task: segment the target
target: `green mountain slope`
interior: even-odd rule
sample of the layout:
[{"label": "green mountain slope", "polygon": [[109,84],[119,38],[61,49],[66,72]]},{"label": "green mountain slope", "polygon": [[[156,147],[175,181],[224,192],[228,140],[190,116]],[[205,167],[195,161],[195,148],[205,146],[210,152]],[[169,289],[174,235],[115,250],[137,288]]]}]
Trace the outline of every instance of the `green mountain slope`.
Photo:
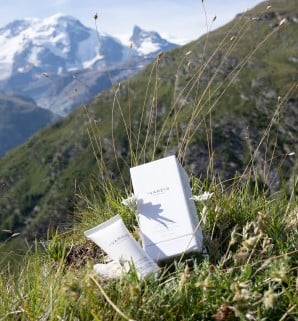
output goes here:
[{"label": "green mountain slope", "polygon": [[34,133],[46,125],[54,121],[54,115],[49,111],[38,107],[32,99],[23,97],[15,96],[4,93],[0,93],[0,115],[1,113],[0,122],[0,157],[7,151],[22,143]]},{"label": "green mountain slope", "polygon": [[121,184],[121,177],[129,190],[128,166],[175,152],[188,170],[197,176],[206,176],[210,174],[223,180],[232,178],[239,173],[259,180],[261,185],[271,192],[277,192],[283,185],[294,184],[298,166],[293,153],[297,152],[298,105],[297,84],[297,42],[295,36],[298,30],[298,9],[295,0],[267,1],[251,11],[236,17],[232,22],[192,43],[157,58],[156,62],[131,80],[118,85],[96,97],[88,106],[77,109],[66,118],[52,126],[42,130],[25,144],[4,156],[0,161],[0,230],[9,229],[20,231],[26,236],[44,235],[49,225],[71,226],[76,202],[76,194],[90,194],[107,180]]}]

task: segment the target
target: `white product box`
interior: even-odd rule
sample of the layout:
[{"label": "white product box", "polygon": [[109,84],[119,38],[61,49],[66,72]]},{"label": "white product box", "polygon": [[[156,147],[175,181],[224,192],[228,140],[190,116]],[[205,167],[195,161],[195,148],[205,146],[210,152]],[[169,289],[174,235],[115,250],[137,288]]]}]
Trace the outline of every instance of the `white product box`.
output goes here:
[{"label": "white product box", "polygon": [[187,174],[174,155],[131,168],[130,171],[135,197],[137,198],[137,205],[139,216],[140,231],[144,249],[156,262],[160,262],[168,260],[184,253],[201,251],[203,237],[192,195]]}]

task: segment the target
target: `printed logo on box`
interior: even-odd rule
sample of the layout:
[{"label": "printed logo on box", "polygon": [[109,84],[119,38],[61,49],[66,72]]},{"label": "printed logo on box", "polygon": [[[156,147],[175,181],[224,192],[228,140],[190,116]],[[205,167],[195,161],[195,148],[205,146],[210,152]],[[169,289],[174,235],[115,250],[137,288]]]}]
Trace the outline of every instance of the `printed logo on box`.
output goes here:
[{"label": "printed logo on box", "polygon": [[147,192],[147,195],[154,196],[163,194],[169,191],[170,189],[170,187],[161,187],[163,188],[159,188],[152,191]]}]

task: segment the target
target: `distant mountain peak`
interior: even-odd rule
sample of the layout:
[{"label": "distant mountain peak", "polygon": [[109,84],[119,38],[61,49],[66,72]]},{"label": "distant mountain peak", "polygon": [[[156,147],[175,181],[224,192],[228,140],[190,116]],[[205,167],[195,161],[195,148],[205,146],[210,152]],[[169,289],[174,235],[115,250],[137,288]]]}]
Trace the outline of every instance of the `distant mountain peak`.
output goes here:
[{"label": "distant mountain peak", "polygon": [[1,49],[0,56],[0,68],[1,72],[0,79],[6,79],[17,73],[22,73],[31,68],[42,68],[44,72],[57,74],[62,71],[77,70],[90,67],[94,61],[99,65],[99,61],[108,61],[115,58],[110,55],[104,58],[104,51],[101,44],[108,41],[111,46],[117,44],[119,53],[117,56],[118,62],[123,59],[124,45],[120,46],[119,41],[108,35],[101,35],[103,42],[99,43],[96,31],[84,26],[78,19],[59,13],[43,19],[30,18],[14,21],[0,29],[0,45]]},{"label": "distant mountain peak", "polygon": [[161,37],[157,32],[153,31],[146,31],[140,28],[139,26],[135,25],[133,29],[133,33],[130,39],[130,41],[137,43],[147,38],[152,38],[156,41],[154,42],[161,41],[163,42],[166,39],[161,38]]},{"label": "distant mountain peak", "polygon": [[40,22],[46,25],[50,25],[55,26],[59,25],[64,27],[76,25],[87,29],[90,29],[86,27],[80,22],[80,20],[72,16],[63,14],[64,13],[57,13],[53,15],[46,18],[42,20],[40,20]]},{"label": "distant mountain peak", "polygon": [[137,25],[135,25],[133,29],[133,35],[138,34],[143,30]]},{"label": "distant mountain peak", "polygon": [[146,31],[140,28],[139,26],[135,25],[133,29],[133,33],[130,39],[130,41],[133,45],[140,55],[153,55],[161,51],[167,51],[178,46],[178,45],[169,42],[165,39],[160,36],[157,32],[153,31]]},{"label": "distant mountain peak", "polygon": [[48,21],[48,22],[52,21],[53,22],[61,20],[80,21],[72,16],[64,14],[60,12],[57,13],[53,14],[53,15],[48,17],[44,19],[44,21]]}]

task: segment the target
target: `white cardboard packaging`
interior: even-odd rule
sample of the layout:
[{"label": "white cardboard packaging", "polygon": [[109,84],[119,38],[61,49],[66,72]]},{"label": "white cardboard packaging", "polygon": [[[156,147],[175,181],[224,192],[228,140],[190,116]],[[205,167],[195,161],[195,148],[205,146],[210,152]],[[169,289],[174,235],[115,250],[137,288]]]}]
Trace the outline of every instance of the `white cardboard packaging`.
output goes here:
[{"label": "white cardboard packaging", "polygon": [[135,197],[137,198],[137,205],[141,236],[144,250],[157,262],[162,262],[189,252],[200,252],[202,248],[202,233],[192,195],[188,177],[182,166],[178,161],[175,156],[169,156],[164,158],[131,168],[130,171]]}]

